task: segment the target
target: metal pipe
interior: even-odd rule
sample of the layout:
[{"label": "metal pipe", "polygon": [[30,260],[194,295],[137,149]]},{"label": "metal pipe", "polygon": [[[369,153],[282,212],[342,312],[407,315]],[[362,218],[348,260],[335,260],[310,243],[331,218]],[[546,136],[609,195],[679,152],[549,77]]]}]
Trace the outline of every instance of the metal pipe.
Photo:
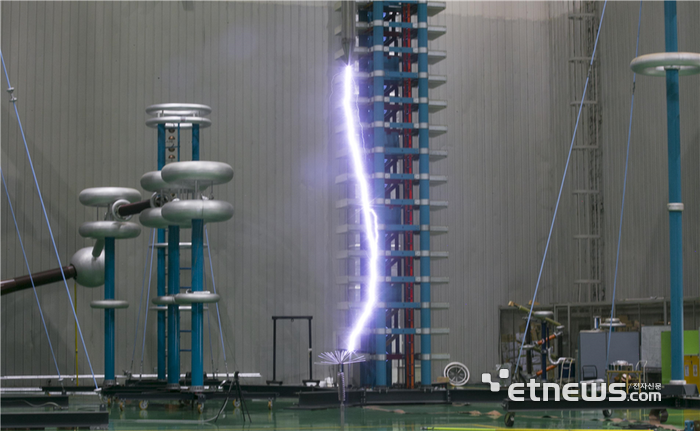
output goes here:
[{"label": "metal pipe", "polygon": [[[167,359],[166,352],[166,313],[163,309],[157,312],[157,368],[158,380],[165,380]],[[166,296],[165,248],[161,247],[157,249],[157,292],[158,296]],[[157,169],[160,170],[165,166],[166,154],[166,137],[164,124],[158,124],[157,149]],[[158,245],[165,243],[165,229],[158,229],[157,234]]]},{"label": "metal pipe", "polygon": [[93,257],[98,258],[101,254],[104,248],[104,239],[97,239],[93,247],[92,253]]},{"label": "metal pipe", "polygon": [[[383,50],[373,50],[373,70],[383,74],[374,76],[373,83],[373,95],[376,99],[373,105],[373,122],[378,125],[373,129],[374,137],[374,148],[384,148],[386,143],[386,133],[384,127],[384,80],[383,76],[384,66],[384,55]],[[386,356],[386,334],[380,333],[369,336],[372,341],[372,351],[378,356],[374,362],[375,374],[375,386],[383,387],[387,385],[386,360],[382,358]],[[377,199],[383,199],[385,195],[385,182],[383,178],[374,178],[373,183],[373,188],[372,198]],[[383,330],[386,326],[386,311],[382,308],[376,308],[374,314],[374,327]],[[372,173],[384,173],[384,153],[375,152],[373,158]],[[373,26],[372,45],[382,47],[384,38],[384,26]],[[384,2],[375,0],[372,11],[374,20],[383,20]],[[377,218],[377,225],[384,224],[384,209],[380,205],[375,210]],[[377,301],[382,301],[383,286],[380,282],[377,287]],[[385,273],[384,265],[378,265],[377,271],[380,277]],[[377,247],[385,248],[381,240]]]},{"label": "metal pipe", "polygon": [[312,328],[311,323],[312,319],[309,319],[308,322],[309,344],[308,354],[309,358],[309,380],[313,380],[313,370],[312,349]]},{"label": "metal pipe", "polygon": [[[4,376],[0,376],[0,381],[40,380],[55,380],[60,378],[72,380],[76,378],[76,375],[67,375],[65,374],[60,376],[56,375],[26,375]],[[127,375],[116,375],[115,379],[140,378],[156,378],[158,374],[131,374]],[[260,378],[263,376],[259,373],[238,373],[238,378]],[[227,378],[231,377],[231,373],[213,373],[208,375],[216,378]],[[81,375],[77,375],[77,378],[92,378],[93,374],[83,374]],[[104,374],[96,374],[94,377],[98,379],[104,378]],[[183,373],[178,377],[183,378],[187,377],[185,373]],[[7,388],[3,388],[4,391]]]},{"label": "metal pipe", "polygon": [[277,323],[277,319],[273,319],[273,381],[276,381],[276,351],[277,351],[276,347]]},{"label": "metal pipe", "polygon": [[547,375],[545,371],[543,374],[542,370],[550,371],[547,367],[547,353],[549,345],[548,340],[548,326],[546,321],[541,321],[541,333],[543,337],[543,343],[537,345],[541,345],[541,369],[536,375],[542,375],[542,382],[547,382]]},{"label": "metal pipe", "polygon": [[[428,15],[426,2],[419,2],[417,8],[418,31],[418,70],[419,74],[418,85],[418,96],[420,101],[418,109],[420,127],[419,132],[419,146],[421,150],[419,157],[419,172],[421,176],[419,183],[419,199],[424,203],[420,205],[419,214],[421,225],[430,225],[430,212],[429,201],[430,197],[429,168],[429,113],[428,100],[429,96],[428,73],[428,34],[427,29]],[[421,385],[426,386],[431,385],[432,363],[430,357],[431,351],[431,336],[428,330],[421,334]],[[422,253],[420,260],[420,277],[429,279],[431,275],[431,260],[429,256],[430,244],[430,230],[420,230],[420,245]],[[423,305],[431,302],[431,284],[423,281],[420,286],[421,295],[420,300]],[[421,309],[421,328],[430,330],[431,325],[431,311],[429,307]]]},{"label": "metal pipe", "polygon": [[[167,387],[170,389],[179,389],[180,364],[180,341],[179,326],[180,321],[178,304],[172,304],[168,306],[168,352]],[[179,251],[179,226],[168,226],[168,295],[175,295],[179,293],[180,284]]]},{"label": "metal pipe", "polygon": [[[157,312],[157,368],[158,380],[166,380],[166,347],[165,343],[166,317],[166,313],[164,309]],[[166,295],[165,257],[165,248],[157,248],[157,295],[161,297]],[[158,242],[165,242],[165,229],[158,229],[157,234],[157,238]]]},{"label": "metal pipe", "polygon": [[[684,383],[683,326],[683,267],[682,244],[682,210],[677,210],[678,205],[673,206],[669,205],[670,256],[671,306],[671,383]],[[669,204],[678,204],[682,203],[681,194],[680,112],[679,103],[679,78],[678,69],[668,68],[666,72],[668,147]],[[664,1],[665,30],[665,43],[667,52],[678,52],[677,33],[676,1]]]},{"label": "metal pipe", "polygon": [[165,145],[166,137],[165,124],[159,124],[157,127],[157,141],[158,139],[157,158],[158,170],[161,170],[165,165],[166,156],[165,151]]},{"label": "metal pipe", "polygon": [[35,287],[62,281],[63,277],[62,272],[65,276],[66,280],[73,278],[77,275],[76,269],[73,265],[69,265],[62,268],[58,268],[32,274],[20,276],[12,279],[4,280],[0,281],[0,294],[4,295],[27,289],[32,287],[32,280]]},{"label": "metal pipe", "polygon": [[346,64],[351,64],[355,43],[356,12],[355,1],[342,1],[341,6],[342,23],[341,34],[342,39],[341,42],[344,54],[343,59]]},{"label": "metal pipe", "polygon": [[200,160],[200,144],[199,146],[200,129],[199,124],[193,124],[192,129],[192,161],[196,161]]},{"label": "metal pipe", "polygon": [[[104,345],[105,349],[105,374],[104,385],[109,386],[115,384],[114,358],[115,360],[115,330],[114,323],[115,309],[105,309]],[[115,239],[109,237],[104,240],[105,246],[105,270],[104,299],[107,300],[115,299]]]},{"label": "metal pipe", "polygon": [[[196,390],[203,389],[203,304],[199,303],[193,303],[191,313],[191,375],[192,380],[190,390]],[[191,288],[193,292],[203,291],[204,258],[203,249],[203,231],[204,221],[201,219],[192,219],[192,246],[191,257],[192,261],[191,274]]]},{"label": "metal pipe", "polygon": [[147,209],[151,207],[150,199],[145,200],[129,204],[125,204],[118,207],[117,212],[120,216],[125,217],[138,214]]}]

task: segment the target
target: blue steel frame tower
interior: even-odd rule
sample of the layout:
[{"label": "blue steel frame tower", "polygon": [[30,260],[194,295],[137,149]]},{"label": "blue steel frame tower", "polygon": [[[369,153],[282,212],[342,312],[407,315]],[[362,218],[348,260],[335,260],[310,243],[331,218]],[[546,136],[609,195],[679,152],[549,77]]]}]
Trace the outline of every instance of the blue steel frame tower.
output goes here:
[{"label": "blue steel frame tower", "polygon": [[[157,380],[165,381],[167,368],[167,386],[172,389],[179,389],[180,371],[180,352],[187,351],[191,352],[192,370],[192,388],[203,387],[203,327],[202,322],[203,304],[192,304],[192,331],[180,330],[180,317],[179,304],[169,303],[166,311],[159,308],[157,320]],[[209,126],[212,122],[206,118],[190,116],[201,113],[206,115],[212,111],[209,107],[202,105],[161,104],[148,107],[145,112],[157,116],[145,122],[149,126],[157,128],[157,167],[160,172],[168,163],[180,162],[181,131],[186,128],[191,130],[191,152],[193,161],[200,160],[200,128]],[[157,229],[157,297],[173,296],[181,293],[181,289],[180,272],[184,268],[180,268],[180,226],[170,225],[167,230],[167,242],[165,229]],[[190,269],[192,273],[192,291],[203,291],[203,224],[200,220],[192,220],[192,264]],[[180,332],[191,332],[193,349],[180,349]]]},{"label": "blue steel frame tower", "polygon": [[[357,2],[357,45],[353,50],[357,66],[358,104],[365,154],[365,170],[369,176],[373,208],[378,218],[381,261],[379,265],[378,305],[360,343],[360,350],[369,353],[370,361],[362,365],[361,385],[382,387],[400,384],[410,389],[416,386],[416,358],[420,360],[421,385],[431,385],[432,361],[450,358],[446,355],[432,353],[431,336],[449,331],[431,327],[431,310],[448,306],[431,302],[431,286],[449,281],[444,277],[433,277],[431,273],[431,259],[445,257],[447,253],[431,251],[431,235],[448,232],[446,228],[431,225],[430,211],[446,207],[447,203],[430,200],[430,186],[444,182],[446,178],[430,175],[430,162],[446,156],[445,152],[430,150],[430,138],[446,133],[446,127],[430,124],[429,114],[446,107],[446,102],[430,101],[429,90],[445,82],[445,78],[429,75],[429,66],[445,58],[445,52],[429,50],[428,41],[443,35],[446,28],[428,25],[428,17],[444,11],[445,2],[407,1]],[[364,302],[367,278],[367,249],[357,209],[357,187],[349,174],[337,177],[336,182],[347,187],[347,198],[339,203],[345,223],[339,230],[347,239],[347,249],[339,256],[346,261],[347,275],[339,280],[347,289],[346,301],[340,307],[349,309],[347,325],[352,326],[356,318],[355,310]],[[403,361],[405,376],[393,379],[392,361]],[[420,353],[416,347],[416,335],[420,336]]]}]

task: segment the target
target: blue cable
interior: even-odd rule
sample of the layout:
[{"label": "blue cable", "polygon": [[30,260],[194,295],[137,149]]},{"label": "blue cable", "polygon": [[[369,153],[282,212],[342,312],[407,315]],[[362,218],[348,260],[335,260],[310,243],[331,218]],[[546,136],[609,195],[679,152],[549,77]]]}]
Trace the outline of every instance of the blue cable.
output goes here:
[{"label": "blue cable", "polygon": [[1,167],[0,168],[0,174],[11,213],[18,237],[19,242],[30,279],[42,322],[47,338],[57,373],[60,381],[61,375],[54,352],[45,320],[36,289],[26,254],[23,244],[13,208],[10,197]]},{"label": "blue cable", "polygon": [[[148,260],[144,266],[144,271],[142,279],[142,290],[141,290],[139,307],[137,315],[137,321],[135,326],[134,345],[132,351],[132,356],[130,365],[129,370],[132,371],[135,354],[136,345],[137,345],[138,328],[140,320],[140,315],[142,307],[143,299],[143,294],[145,289],[146,279],[148,268]],[[153,245],[153,237],[156,229],[152,229],[151,242],[152,247]],[[150,286],[150,279],[149,284]]]},{"label": "blue cable", "polygon": [[[631,137],[635,91],[636,87],[636,72],[633,76],[631,102],[630,115],[629,119],[628,134],[625,165],[621,210],[619,227],[614,280],[613,294],[612,299],[610,319],[611,324],[609,329],[608,344],[606,356],[606,367],[609,363],[609,358],[610,346],[612,335],[612,320],[614,316],[617,279],[621,244],[621,239],[623,218],[625,201],[627,181],[629,154]],[[638,56],[642,10],[642,0],[640,0],[638,26],[635,55],[635,59]]]},{"label": "blue cable", "polygon": [[[548,236],[544,253],[539,271],[538,277],[527,321],[525,330],[523,334],[527,334],[529,327],[542,274],[555,222],[566,177],[578,127],[585,98],[590,78],[590,74],[595,56],[603,21],[605,11],[608,0],[606,0],[602,9],[600,21],[592,55],[583,92],[575,126],[560,187]],[[517,375],[518,370],[526,337],[523,336],[516,364],[514,375]]]},{"label": "blue cable", "polygon": [[[24,145],[40,201],[42,209],[57,260],[59,265],[71,308],[84,350],[92,376],[95,388],[99,389],[86,347],[81,329],[67,282],[50,224],[38,182],[37,176],[33,164],[21,122],[15,98],[12,101],[13,104]],[[6,68],[4,57],[0,50],[0,58],[8,85],[8,89],[12,88]]]},{"label": "blue cable", "polygon": [[[152,278],[153,256],[155,248],[155,239],[156,229],[152,229],[151,253],[150,258],[149,274],[148,279],[147,302],[150,297],[151,284]],[[147,321],[149,309],[147,305],[145,315],[144,326],[142,348],[141,360],[140,365],[140,374],[143,375],[143,361],[145,348],[145,344],[147,325]]]},{"label": "blue cable", "polygon": [[[221,343],[225,367],[227,375],[229,373],[227,364],[226,353],[223,336],[218,302],[214,305],[216,306],[217,316],[220,334],[220,339]],[[212,284],[215,295],[217,293],[216,289],[213,269],[213,265],[211,255],[211,244],[208,237],[208,231],[206,225],[204,231],[206,238],[209,261],[212,280]],[[234,363],[235,366],[235,360]]]}]

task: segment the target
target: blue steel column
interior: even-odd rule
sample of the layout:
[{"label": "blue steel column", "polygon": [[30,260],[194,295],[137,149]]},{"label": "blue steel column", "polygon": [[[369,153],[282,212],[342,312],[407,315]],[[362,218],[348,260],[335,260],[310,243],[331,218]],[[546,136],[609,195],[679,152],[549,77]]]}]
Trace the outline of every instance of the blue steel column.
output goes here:
[{"label": "blue steel column", "polygon": [[[373,103],[373,128],[374,140],[373,144],[375,148],[386,146],[386,136],[384,126],[384,103],[382,99],[384,95],[384,54],[383,50],[384,40],[384,26],[374,26],[372,43],[373,53],[373,70],[375,74],[373,81],[373,96],[381,98]],[[386,311],[382,308],[377,308],[374,315],[375,319],[374,326],[380,333],[375,334],[374,338],[375,370],[375,386],[387,386],[386,359],[386,336],[384,332],[386,325]],[[385,195],[384,178],[374,178],[373,183],[373,200],[384,199]],[[384,152],[375,152],[373,156],[373,165],[370,172],[384,174]],[[376,0],[373,4],[373,20],[383,20],[383,14],[384,2]],[[383,205],[374,205],[379,225],[383,224],[384,216]],[[377,301],[383,301],[383,281],[377,284]],[[383,264],[378,264],[377,272],[381,280],[384,276],[385,269]],[[383,232],[379,230],[379,248],[383,249]]]},{"label": "blue steel column", "polygon": [[[168,305],[168,375],[167,379],[168,383],[167,388],[179,388],[180,368],[180,341],[179,332],[180,322],[179,309],[177,304]],[[179,226],[168,226],[168,295],[173,296],[179,293],[180,283],[179,254]]]},{"label": "blue steel column", "polygon": [[[203,389],[203,304],[199,303],[192,304],[191,361],[191,374],[192,378],[191,389],[196,390]],[[192,219],[192,266],[191,270],[192,284],[192,292],[203,291],[204,258],[203,247],[203,229],[204,223],[202,219]]]},{"label": "blue steel column", "polygon": [[192,124],[192,161],[196,161],[200,160],[200,146],[199,144],[200,128],[198,124]]},{"label": "blue steel column", "polygon": [[[428,60],[427,3],[423,0],[417,5],[418,17],[418,67],[419,77],[418,81],[419,99],[419,120],[420,124],[419,137],[419,170],[421,177],[419,184],[419,196],[421,203],[419,211],[420,226],[430,226],[429,181],[427,177],[429,173],[429,112],[428,99],[429,95],[428,76]],[[431,336],[429,332],[431,327],[431,309],[422,307],[420,317],[422,330],[421,339],[421,385],[431,385]],[[420,259],[420,300],[422,304],[429,303],[431,299],[431,286],[428,280],[431,274],[430,257],[428,253],[422,253]],[[428,252],[430,248],[430,231],[422,229],[420,233],[420,248],[422,252]]]},{"label": "blue steel column", "polygon": [[[682,249],[682,211],[669,208],[670,226],[671,310],[671,338],[672,356],[671,379],[679,383],[684,381],[683,326],[683,272]],[[677,69],[666,69],[666,76],[668,145],[669,203],[681,203],[680,117],[679,98],[679,75]],[[676,1],[664,1],[665,29],[665,43],[667,52],[678,52],[677,38]]]},{"label": "blue steel column", "polygon": [[[166,348],[165,344],[166,316],[164,309],[157,312],[157,376],[158,380],[166,380]],[[165,264],[165,248],[157,248],[157,295],[161,297],[166,295]],[[158,170],[161,170],[165,164],[165,142],[166,138],[165,133],[165,125],[161,123],[158,127],[158,143],[157,150]],[[165,242],[165,229],[157,229],[157,243],[162,244]]]},{"label": "blue steel column", "polygon": [[[104,338],[105,346],[105,362],[104,379],[103,386],[109,386],[115,384],[115,373],[114,369],[115,351],[115,332],[114,323],[115,309],[105,309],[105,334]],[[112,301],[115,297],[115,239],[107,237],[105,240],[104,248],[105,252],[105,268],[104,299]]]}]

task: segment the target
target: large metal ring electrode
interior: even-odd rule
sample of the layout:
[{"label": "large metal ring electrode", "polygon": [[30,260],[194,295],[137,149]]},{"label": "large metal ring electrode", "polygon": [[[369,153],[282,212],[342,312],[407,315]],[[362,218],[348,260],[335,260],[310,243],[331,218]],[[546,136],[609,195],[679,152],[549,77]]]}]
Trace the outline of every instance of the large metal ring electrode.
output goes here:
[{"label": "large metal ring electrode", "polygon": [[146,113],[150,115],[163,116],[173,115],[180,116],[184,115],[197,116],[208,116],[212,111],[211,107],[202,104],[186,103],[163,103],[161,104],[156,104],[146,107]]},{"label": "large metal ring electrode", "polygon": [[79,234],[83,237],[87,238],[100,239],[111,237],[117,239],[125,239],[134,238],[140,235],[141,231],[141,227],[137,224],[132,222],[104,221],[90,221],[82,224],[79,229]]},{"label": "large metal ring electrode", "polygon": [[128,308],[129,304],[126,300],[106,299],[103,300],[95,300],[90,303],[90,308],[101,309],[117,309]]},{"label": "large metal ring electrode", "polygon": [[130,204],[129,200],[123,199],[119,199],[111,205],[110,211],[112,216],[114,220],[118,221],[123,222],[129,221],[134,215],[129,215],[124,217],[119,214],[119,209],[121,206]]},{"label": "large metal ring electrode", "polygon": [[189,190],[193,189],[187,187],[169,183],[162,179],[161,171],[150,171],[143,175],[140,180],[141,187],[145,190],[151,192],[174,192],[185,189]]},{"label": "large metal ring electrode", "polygon": [[233,216],[233,206],[228,202],[216,200],[204,200],[199,199],[195,200],[181,200],[167,203],[162,208],[161,215],[171,224],[182,224],[189,223],[195,219],[202,219],[205,223],[220,222],[228,220]]},{"label": "large metal ring electrode", "polygon": [[230,165],[221,162],[207,161],[187,161],[168,164],[161,170],[162,179],[167,182],[185,188],[194,189],[197,181],[200,191],[210,185],[215,185],[227,183],[233,178],[234,173]]},{"label": "large metal ring electrode", "polygon": [[191,228],[191,222],[181,223],[176,223],[174,224],[165,219],[162,215],[162,208],[150,208],[141,212],[139,216],[139,221],[143,226],[151,228],[161,229],[165,229],[172,225],[177,225],[182,229],[186,229]]},{"label": "large metal ring electrode", "polygon": [[151,302],[155,305],[172,305],[176,304],[175,300],[173,295],[169,295],[167,296],[159,296],[152,299]]},{"label": "large metal ring electrode", "polygon": [[458,387],[463,386],[468,382],[470,377],[470,373],[468,369],[464,364],[457,362],[450,362],[444,369],[443,373],[444,377],[448,378],[451,384]]},{"label": "large metal ring electrode", "polygon": [[636,73],[649,76],[666,76],[666,69],[678,69],[679,76],[691,75],[700,73],[700,54],[685,52],[665,52],[642,55],[632,60],[630,64],[631,69]]},{"label": "large metal ring electrode", "polygon": [[79,193],[79,200],[83,205],[96,207],[107,206],[118,200],[122,199],[126,200],[130,203],[138,202],[142,199],[141,192],[133,188],[115,187],[94,187],[85,189]]},{"label": "large metal ring electrode", "polygon": [[201,291],[193,292],[189,291],[191,292],[177,294],[174,298],[176,303],[182,305],[188,305],[198,303],[217,303],[220,299],[220,295],[213,293],[209,291]]}]

